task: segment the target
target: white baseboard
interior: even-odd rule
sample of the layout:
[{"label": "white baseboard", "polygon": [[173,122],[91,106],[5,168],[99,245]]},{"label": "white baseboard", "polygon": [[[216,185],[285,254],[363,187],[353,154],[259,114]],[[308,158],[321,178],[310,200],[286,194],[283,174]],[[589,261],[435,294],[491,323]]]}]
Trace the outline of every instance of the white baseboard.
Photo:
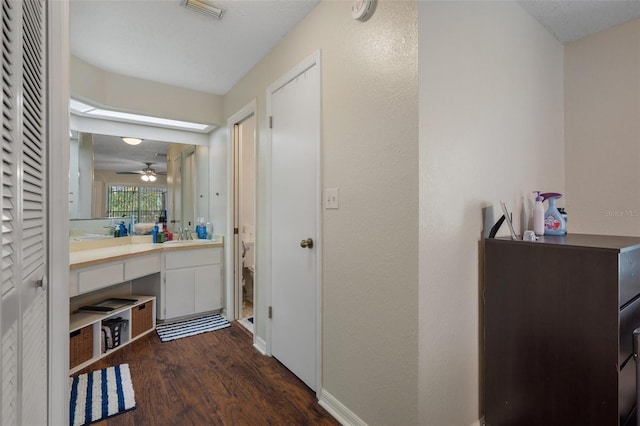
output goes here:
[{"label": "white baseboard", "polygon": [[319,404],[326,410],[338,421],[344,426],[367,426],[367,424],[338,400],[324,389],[322,389],[320,395]]},{"label": "white baseboard", "polygon": [[262,355],[267,355],[266,346],[266,342],[262,339],[260,337],[256,336],[255,341],[253,345]]}]

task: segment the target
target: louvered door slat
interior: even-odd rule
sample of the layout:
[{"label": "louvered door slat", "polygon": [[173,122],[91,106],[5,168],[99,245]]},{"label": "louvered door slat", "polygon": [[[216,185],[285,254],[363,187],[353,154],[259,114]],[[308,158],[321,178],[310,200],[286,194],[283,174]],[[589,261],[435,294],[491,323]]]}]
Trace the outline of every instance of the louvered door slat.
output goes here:
[{"label": "louvered door slat", "polygon": [[13,146],[16,139],[16,112],[15,103],[16,84],[14,47],[15,39],[15,11],[9,1],[2,0],[2,95],[2,162],[1,184],[2,196],[2,268],[1,273],[2,295],[0,307],[2,314],[1,328],[2,332],[2,403],[0,424],[18,424],[19,419],[18,392],[19,379],[18,374],[19,339],[18,320],[19,310],[12,316],[7,315],[8,308],[19,301],[19,294],[16,285],[16,260],[14,231],[17,208],[15,201],[15,151]]},{"label": "louvered door slat", "polygon": [[[0,413],[0,424],[47,424],[47,293],[34,284],[42,278],[46,269],[46,91],[46,42],[45,0],[1,0],[1,44],[2,63],[0,80],[2,97],[1,106],[0,146],[2,150],[0,184],[2,207],[2,264],[0,279],[2,286],[2,324],[2,407]],[[5,318],[14,318],[15,322],[10,327]]]},{"label": "louvered door slat", "polygon": [[7,331],[3,331],[2,342],[2,423],[9,425],[16,425],[18,416],[18,403],[17,390],[18,380],[17,357],[17,331],[16,333],[17,324],[15,323],[7,327]]}]

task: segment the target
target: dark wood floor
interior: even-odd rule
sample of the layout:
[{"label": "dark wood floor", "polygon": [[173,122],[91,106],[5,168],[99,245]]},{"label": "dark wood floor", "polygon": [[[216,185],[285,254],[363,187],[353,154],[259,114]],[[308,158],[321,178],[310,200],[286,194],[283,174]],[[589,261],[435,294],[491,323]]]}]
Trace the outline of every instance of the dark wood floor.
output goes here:
[{"label": "dark wood floor", "polygon": [[339,425],[317,402],[314,392],[274,358],[261,355],[253,348],[250,334],[240,325],[234,323],[228,328],[161,344],[155,332],[149,334],[95,363],[81,373],[123,363],[129,363],[135,393],[136,409],[98,423],[103,426],[120,425]]}]

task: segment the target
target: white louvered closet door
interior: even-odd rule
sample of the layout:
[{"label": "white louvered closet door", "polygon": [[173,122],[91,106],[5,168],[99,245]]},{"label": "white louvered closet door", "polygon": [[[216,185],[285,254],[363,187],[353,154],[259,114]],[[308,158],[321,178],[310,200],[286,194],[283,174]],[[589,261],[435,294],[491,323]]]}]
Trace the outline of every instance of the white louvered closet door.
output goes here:
[{"label": "white louvered closet door", "polygon": [[1,34],[2,63],[1,74],[1,155],[2,227],[1,240],[2,252],[0,322],[2,336],[0,357],[2,379],[0,425],[43,425],[47,423],[47,382],[48,370],[46,254],[46,69],[45,45],[46,25],[45,2],[40,0],[0,0],[2,5]]}]

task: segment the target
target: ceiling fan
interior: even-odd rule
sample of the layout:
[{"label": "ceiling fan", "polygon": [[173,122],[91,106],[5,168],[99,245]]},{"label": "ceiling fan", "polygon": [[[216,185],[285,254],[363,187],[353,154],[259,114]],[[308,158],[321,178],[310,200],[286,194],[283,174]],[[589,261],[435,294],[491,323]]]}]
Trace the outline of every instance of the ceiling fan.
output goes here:
[{"label": "ceiling fan", "polygon": [[166,172],[157,172],[150,166],[155,163],[145,162],[146,167],[140,171],[131,171],[115,172],[118,174],[140,174],[143,181],[148,181],[152,182],[156,180],[156,175],[166,175]]}]

